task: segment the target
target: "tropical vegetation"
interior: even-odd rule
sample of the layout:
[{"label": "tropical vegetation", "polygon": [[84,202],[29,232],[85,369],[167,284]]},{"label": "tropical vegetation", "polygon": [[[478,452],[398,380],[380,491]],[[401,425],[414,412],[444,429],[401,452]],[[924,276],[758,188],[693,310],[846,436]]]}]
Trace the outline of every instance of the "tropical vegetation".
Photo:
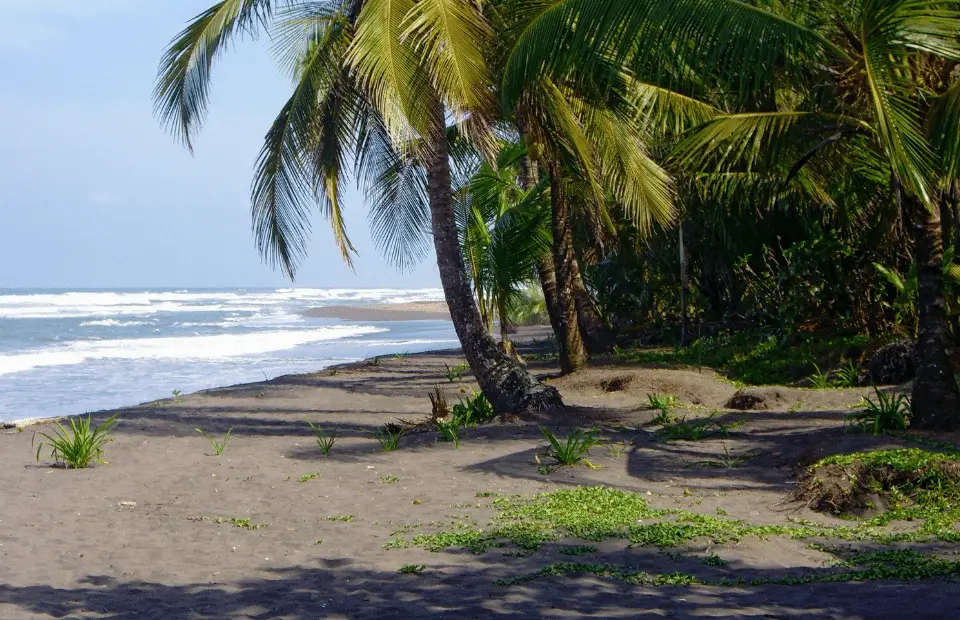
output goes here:
[{"label": "tropical vegetation", "polygon": [[[636,344],[674,344],[702,352],[710,341],[741,342],[751,351],[858,341],[859,351],[834,350],[831,361],[850,375],[867,352],[894,338],[914,339],[916,374],[912,389],[910,425],[928,429],[960,429],[960,396],[951,353],[960,334],[960,267],[952,261],[960,229],[960,3],[931,0],[223,0],[196,16],[173,41],[162,60],[155,95],[159,118],[189,147],[205,116],[213,63],[239,35],[269,33],[294,90],[269,130],[254,173],[252,213],[256,243],[266,259],[293,278],[309,246],[310,216],[317,203],[330,222],[344,261],[355,255],[347,230],[341,189],[353,178],[367,194],[371,229],[387,260],[402,269],[424,258],[433,244],[446,301],[473,375],[497,412],[553,411],[561,405],[558,392],[529,373],[510,345],[510,319],[534,289],[556,335],[561,370],[574,373],[593,356]],[[822,359],[807,359],[797,366],[829,376]]]}]

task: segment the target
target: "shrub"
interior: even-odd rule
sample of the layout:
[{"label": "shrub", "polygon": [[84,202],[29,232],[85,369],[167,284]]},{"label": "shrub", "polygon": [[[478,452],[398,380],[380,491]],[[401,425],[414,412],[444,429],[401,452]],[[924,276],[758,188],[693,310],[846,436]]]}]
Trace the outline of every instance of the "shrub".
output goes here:
[{"label": "shrub", "polygon": [[473,395],[466,398],[466,400],[461,399],[459,403],[454,406],[452,412],[452,420],[460,426],[465,427],[484,423],[489,421],[495,417],[495,412],[492,405],[483,393],[474,390]]},{"label": "shrub", "polygon": [[600,442],[597,436],[599,430],[593,429],[588,432],[581,429],[575,429],[566,439],[563,443],[550,431],[542,426],[538,426],[541,432],[551,444],[551,449],[545,454],[563,465],[575,465],[581,462],[592,468],[597,467],[583,456],[589,453],[590,448]]},{"label": "shrub", "polygon": [[846,420],[849,425],[864,431],[870,430],[875,436],[890,431],[903,431],[907,429],[911,413],[911,408],[909,400],[904,394],[887,394],[874,387],[876,401],[869,398],[862,399],[863,410],[847,416]]},{"label": "shrub", "polygon": [[60,423],[55,423],[55,434],[38,433],[44,440],[39,443],[35,459],[39,461],[40,453],[44,447],[50,447],[50,455],[58,465],[73,469],[88,468],[93,461],[106,464],[102,457],[105,444],[112,440],[111,433],[118,420],[119,414],[114,414],[98,426],[92,426],[91,416],[70,418],[70,431]]},{"label": "shrub", "polygon": [[652,420],[653,424],[665,425],[670,424],[673,420],[670,410],[679,404],[679,399],[673,395],[668,395],[648,394],[647,396],[651,408],[658,410],[659,413]]},{"label": "shrub", "polygon": [[860,375],[859,370],[851,359],[846,364],[837,369],[835,372],[834,386],[840,388],[852,388],[857,386],[860,382]]},{"label": "shrub", "polygon": [[713,419],[717,412],[712,412],[707,418],[694,422],[687,422],[685,417],[673,424],[667,425],[659,430],[659,435],[666,441],[683,440],[694,441],[715,435],[725,437],[729,435],[729,430],[733,425],[729,425],[718,422]]},{"label": "shrub", "polygon": [[828,374],[823,372],[818,365],[813,364],[814,372],[806,378],[813,389],[828,389],[832,387]]},{"label": "shrub", "polygon": [[459,449],[460,443],[460,438],[459,434],[462,427],[454,420],[446,421],[438,419],[434,421],[436,427],[440,435],[442,441],[454,443],[456,449]]},{"label": "shrub", "polygon": [[679,399],[673,395],[648,394],[647,396],[651,408],[661,410],[665,410],[673,408],[679,405]]},{"label": "shrub", "polygon": [[448,364],[444,364],[446,369],[446,376],[449,382],[460,381],[464,372],[470,369],[469,364],[461,364],[451,368]]}]

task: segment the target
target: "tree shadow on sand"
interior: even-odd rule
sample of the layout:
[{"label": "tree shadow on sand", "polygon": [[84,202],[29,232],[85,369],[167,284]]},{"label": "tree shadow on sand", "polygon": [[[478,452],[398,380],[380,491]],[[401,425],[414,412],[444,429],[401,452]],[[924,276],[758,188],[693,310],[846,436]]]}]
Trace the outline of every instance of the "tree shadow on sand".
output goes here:
[{"label": "tree shadow on sand", "polygon": [[[446,619],[451,618],[651,618],[674,617],[901,619],[953,617],[960,588],[955,583],[917,582],[818,583],[801,586],[766,585],[737,587],[675,586],[665,587],[637,586],[587,575],[541,578],[521,585],[497,586],[495,580],[538,571],[545,563],[544,558],[496,558],[489,554],[477,557],[474,568],[443,564],[443,554],[419,576],[357,568],[350,559],[313,561],[313,565],[270,569],[269,577],[223,582],[180,584],[119,580],[109,576],[87,575],[71,587],[0,585],[0,616],[7,618],[82,618],[158,620],[205,618],[244,618],[302,620],[325,618],[375,619],[396,618]],[[655,573],[676,570],[678,565],[651,549],[632,554],[636,565]],[[749,579],[783,576],[780,571],[749,569]],[[733,562],[721,571],[735,575],[742,569]],[[830,569],[813,569],[806,573],[823,572]]]}]

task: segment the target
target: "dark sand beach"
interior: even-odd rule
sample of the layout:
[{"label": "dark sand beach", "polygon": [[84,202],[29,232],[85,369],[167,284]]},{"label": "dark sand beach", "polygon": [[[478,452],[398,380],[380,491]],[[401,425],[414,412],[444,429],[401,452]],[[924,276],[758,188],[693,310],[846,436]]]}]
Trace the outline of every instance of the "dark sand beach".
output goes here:
[{"label": "dark sand beach", "polygon": [[[496,581],[531,574],[554,562],[614,563],[655,574],[692,573],[708,578],[760,579],[831,571],[837,557],[800,539],[749,536],[719,545],[701,538],[667,551],[614,538],[595,543],[567,537],[527,551],[510,546],[473,553],[460,548],[431,552],[411,542],[417,533],[482,530],[497,511],[496,498],[602,485],[639,493],[654,507],[743,520],[752,524],[784,524],[797,517],[831,525],[844,522],[787,502],[801,464],[831,453],[899,443],[893,439],[843,433],[843,417],[861,390],[757,389],[767,409],[746,412],[722,409],[737,388],[708,371],[600,365],[571,377],[551,380],[571,407],[570,417],[547,422],[559,435],[576,425],[599,424],[610,449],[594,446],[589,467],[541,468],[544,439],[532,421],[499,422],[465,431],[459,451],[431,431],[406,433],[397,452],[382,453],[369,432],[384,424],[420,421],[431,413],[427,393],[438,384],[453,402],[472,387],[469,377],[450,382],[445,369],[462,361],[454,351],[358,363],[316,373],[194,393],[179,402],[160,401],[120,410],[120,422],[105,455],[110,464],[77,471],[52,468],[45,454],[35,461],[34,432],[51,430],[48,424],[0,431],[0,619],[72,618],[149,619],[206,618],[310,619],[455,618],[954,618],[960,584],[939,580],[916,582],[881,581],[723,587],[639,585],[591,574],[555,575],[504,586]],[[720,419],[739,424],[728,437],[696,442],[655,440],[646,393],[675,393],[693,418],[719,409]],[[305,419],[338,429],[342,437],[328,456],[321,455]],[[757,455],[737,468],[694,467],[697,462],[750,453]],[[232,429],[233,439],[217,458],[197,428],[217,437]],[[553,360],[530,362],[541,377],[556,374]],[[570,544],[596,547],[581,558],[560,553]],[[708,567],[703,559],[716,554],[725,564]],[[412,564],[420,574],[397,572]]]}]

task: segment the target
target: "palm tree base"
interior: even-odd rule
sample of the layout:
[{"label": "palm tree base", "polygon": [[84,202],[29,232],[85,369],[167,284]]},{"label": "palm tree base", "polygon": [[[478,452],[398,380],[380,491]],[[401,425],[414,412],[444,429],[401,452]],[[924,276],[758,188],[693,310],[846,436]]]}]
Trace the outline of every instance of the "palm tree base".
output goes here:
[{"label": "palm tree base", "polygon": [[960,430],[960,390],[952,371],[952,366],[942,347],[938,347],[936,342],[924,343],[922,338],[918,341],[915,356],[917,373],[913,383],[911,398],[913,409],[910,428],[939,431],[953,431]]}]

